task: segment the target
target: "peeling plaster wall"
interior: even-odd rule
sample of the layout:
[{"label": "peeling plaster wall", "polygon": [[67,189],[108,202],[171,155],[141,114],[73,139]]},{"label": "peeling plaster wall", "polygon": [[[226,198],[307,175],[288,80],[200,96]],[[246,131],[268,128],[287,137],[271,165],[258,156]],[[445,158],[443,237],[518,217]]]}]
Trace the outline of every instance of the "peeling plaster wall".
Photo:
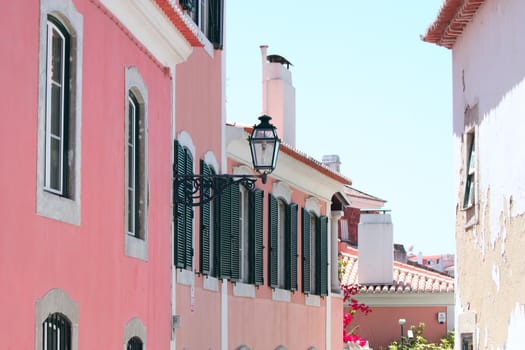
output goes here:
[{"label": "peeling plaster wall", "polygon": [[[525,318],[523,306],[525,302],[525,178],[525,145],[523,141],[525,128],[525,27],[523,20],[525,16],[525,2],[518,0],[509,0],[504,2],[490,1],[482,6],[453,49],[453,77],[454,153],[457,201],[456,209],[457,273],[456,301],[457,343],[455,348],[459,348],[460,332],[473,333],[474,349],[523,349],[525,342]],[[468,211],[462,210],[465,180],[466,148],[463,135],[470,123],[476,133],[477,165],[475,189],[477,198],[475,207]],[[465,121],[465,110],[477,106],[477,119],[473,124]],[[473,314],[473,325],[463,317],[468,313]]]}]

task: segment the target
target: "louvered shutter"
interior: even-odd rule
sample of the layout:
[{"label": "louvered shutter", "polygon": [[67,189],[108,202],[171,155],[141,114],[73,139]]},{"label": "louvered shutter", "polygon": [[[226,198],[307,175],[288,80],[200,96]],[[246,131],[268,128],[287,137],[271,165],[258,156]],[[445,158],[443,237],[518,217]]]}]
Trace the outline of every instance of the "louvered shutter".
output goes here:
[{"label": "louvered shutter", "polygon": [[[192,246],[193,238],[193,208],[189,205],[185,205],[185,212],[184,216],[185,224],[185,265],[186,269],[191,269],[193,265],[193,244]],[[185,148],[185,175],[193,175],[193,160],[190,152]]]},{"label": "louvered shutter", "polygon": [[278,204],[277,199],[273,196],[269,194],[269,262],[269,275],[268,282],[270,287],[274,288],[278,288],[278,266],[279,268],[278,259]]},{"label": "louvered shutter", "polygon": [[231,187],[227,187],[220,195],[220,216],[219,259],[219,278],[231,278],[231,236],[232,232],[231,217],[231,195],[232,191]]},{"label": "louvered shutter", "polygon": [[[173,194],[175,203],[174,204],[175,240],[174,238],[175,245],[174,250],[174,258],[176,267],[181,268],[185,268],[185,246],[186,248],[185,240],[186,234],[185,236],[186,229],[185,225],[186,221],[185,218],[186,206],[179,201],[175,201],[175,198],[184,199],[184,184],[180,182],[176,189],[174,184]],[[185,174],[186,170],[185,163],[186,158],[185,155],[185,150],[176,140],[175,142],[174,176],[177,174]]]},{"label": "louvered shutter", "polygon": [[[210,217],[211,204],[208,202],[201,206],[200,211],[200,249],[199,253],[200,267],[200,272],[206,275],[210,275],[210,243],[211,221],[210,223],[211,215]],[[211,176],[211,170],[209,166],[202,160],[200,162],[202,176]],[[211,189],[205,189],[207,190],[201,188],[201,202],[204,197],[209,197]]]},{"label": "louvered shutter", "polygon": [[241,232],[240,225],[240,198],[241,194],[239,186],[239,182],[232,185],[230,192],[230,209],[231,231],[231,264],[230,268],[231,272],[231,281],[239,281],[241,276],[240,275],[241,258],[240,249],[240,236]]},{"label": "louvered shutter", "polygon": [[287,273],[286,274],[286,287],[288,290],[297,291],[297,215],[298,207],[296,203],[292,203],[286,207],[286,243],[287,247],[286,256]]},{"label": "louvered shutter", "polygon": [[303,208],[302,211],[302,293],[310,293],[311,290],[310,267],[310,215],[308,211]]},{"label": "louvered shutter", "polygon": [[249,236],[250,241],[249,245],[250,247],[249,251],[250,257],[249,256],[250,266],[250,282],[256,285],[261,285],[264,283],[263,266],[263,208],[264,192],[261,190],[257,189],[254,191],[249,193]]},{"label": "louvered shutter", "polygon": [[325,215],[319,218],[319,224],[318,226],[319,230],[317,235],[318,239],[317,245],[318,249],[318,259],[319,273],[317,278],[319,286],[318,290],[322,296],[328,295],[328,245],[327,247],[328,239],[328,219]]}]

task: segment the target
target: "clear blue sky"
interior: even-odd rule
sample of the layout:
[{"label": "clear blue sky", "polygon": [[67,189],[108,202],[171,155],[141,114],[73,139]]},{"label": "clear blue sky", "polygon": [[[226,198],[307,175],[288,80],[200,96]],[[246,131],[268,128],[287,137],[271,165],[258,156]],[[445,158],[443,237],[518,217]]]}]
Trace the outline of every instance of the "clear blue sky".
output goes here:
[{"label": "clear blue sky", "polygon": [[451,253],[455,251],[454,235],[455,205],[452,162],[451,53],[446,49],[422,42],[420,37],[435,18],[442,4],[442,0],[367,1],[341,0],[323,2],[288,0],[247,1],[229,0],[226,4],[226,96],[227,119],[252,125],[261,113],[261,73],[260,44],[269,44],[268,54],[279,54],[292,62],[292,77],[296,92],[297,148],[319,160],[326,154],[340,154],[341,172],[352,180],[355,188],[387,200],[385,207],[392,210],[395,241],[424,254]]}]

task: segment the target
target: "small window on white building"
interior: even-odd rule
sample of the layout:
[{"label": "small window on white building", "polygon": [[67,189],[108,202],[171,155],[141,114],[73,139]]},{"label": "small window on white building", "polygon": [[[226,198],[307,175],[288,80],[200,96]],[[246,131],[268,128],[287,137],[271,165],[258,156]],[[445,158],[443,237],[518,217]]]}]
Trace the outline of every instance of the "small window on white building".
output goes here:
[{"label": "small window on white building", "polygon": [[475,131],[470,131],[465,136],[466,154],[465,161],[466,159],[465,170],[465,185],[464,190],[463,209],[467,209],[473,207],[476,202],[476,190],[475,192],[476,184],[476,144]]}]

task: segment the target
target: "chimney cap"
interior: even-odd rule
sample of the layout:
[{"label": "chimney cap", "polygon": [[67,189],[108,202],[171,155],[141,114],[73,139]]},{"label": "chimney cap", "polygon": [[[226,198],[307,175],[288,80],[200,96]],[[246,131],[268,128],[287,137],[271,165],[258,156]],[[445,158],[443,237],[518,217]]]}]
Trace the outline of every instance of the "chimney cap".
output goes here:
[{"label": "chimney cap", "polygon": [[294,65],[285,58],[283,56],[277,55],[273,54],[275,55],[269,55],[267,56],[267,60],[271,63],[280,63],[287,66],[287,68],[288,70],[290,65]]}]

